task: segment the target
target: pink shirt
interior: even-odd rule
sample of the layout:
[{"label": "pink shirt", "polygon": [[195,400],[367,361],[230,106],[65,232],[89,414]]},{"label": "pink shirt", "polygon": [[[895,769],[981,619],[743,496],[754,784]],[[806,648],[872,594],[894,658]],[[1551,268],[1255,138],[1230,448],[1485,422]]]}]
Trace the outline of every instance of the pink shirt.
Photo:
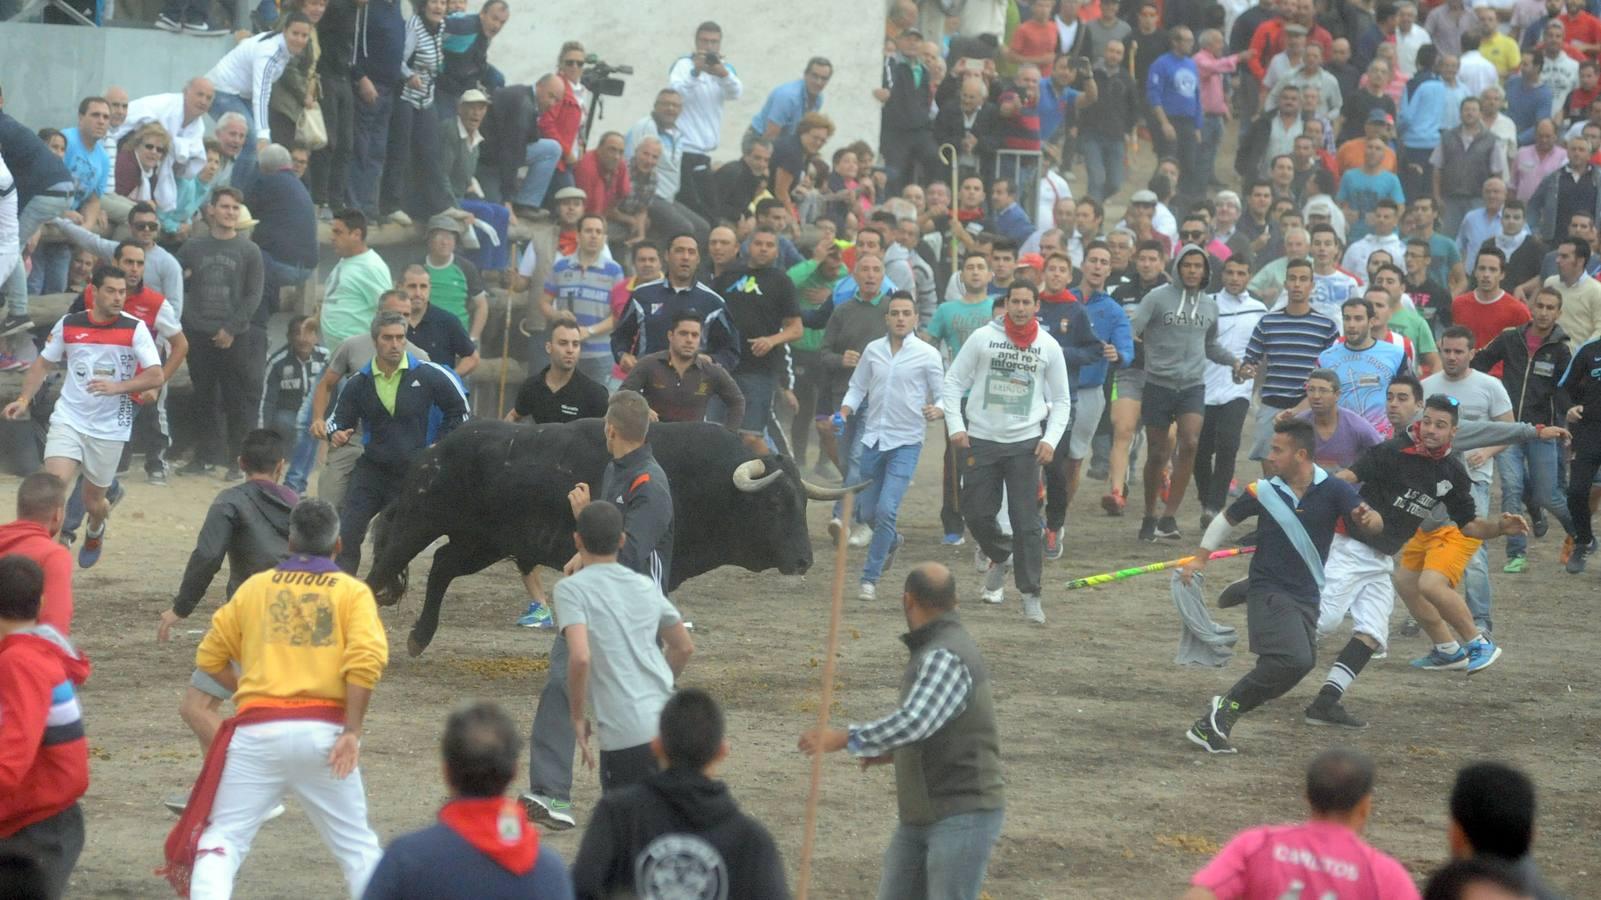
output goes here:
[{"label": "pink shirt", "polygon": [[1309,822],[1298,825],[1259,826],[1239,833],[1191,881],[1191,885],[1207,888],[1221,900],[1276,900],[1287,895],[1309,897],[1337,896],[1343,900],[1416,900],[1421,895],[1401,863],[1366,844],[1355,832],[1335,823]]},{"label": "pink shirt", "polygon": [[1539,155],[1537,146],[1531,144],[1519,149],[1515,155],[1512,170],[1512,182],[1516,197],[1527,203],[1546,176],[1562,168],[1567,162],[1567,154],[1561,145],[1554,145],[1549,153],[1543,158]]},{"label": "pink shirt", "polygon": [[1201,50],[1195,54],[1193,58],[1200,76],[1200,99],[1203,113],[1215,115],[1224,115],[1229,111],[1227,98],[1224,93],[1222,74],[1234,73],[1240,54],[1218,58],[1212,55],[1209,51]]}]

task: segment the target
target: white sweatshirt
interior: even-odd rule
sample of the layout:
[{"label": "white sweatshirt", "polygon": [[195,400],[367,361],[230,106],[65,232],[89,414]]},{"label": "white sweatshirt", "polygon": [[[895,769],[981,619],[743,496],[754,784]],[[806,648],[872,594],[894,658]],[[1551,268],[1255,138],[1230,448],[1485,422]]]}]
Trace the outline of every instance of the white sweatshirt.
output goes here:
[{"label": "white sweatshirt", "polygon": [[282,75],[291,57],[282,34],[262,34],[243,40],[218,62],[206,76],[218,93],[229,93],[237,95],[250,103],[254,119],[254,127],[257,135],[264,135],[268,128],[268,112],[273,85]]},{"label": "white sweatshirt", "polygon": [[[1017,443],[1041,439],[1054,448],[1058,445],[1071,417],[1071,396],[1064,357],[1058,342],[1042,328],[1031,346],[1023,351],[1010,341],[1000,320],[995,320],[978,329],[964,343],[945,376],[941,401],[949,435],[965,432],[971,437],[1000,443]],[[965,419],[961,407],[963,397],[968,399]]]}]

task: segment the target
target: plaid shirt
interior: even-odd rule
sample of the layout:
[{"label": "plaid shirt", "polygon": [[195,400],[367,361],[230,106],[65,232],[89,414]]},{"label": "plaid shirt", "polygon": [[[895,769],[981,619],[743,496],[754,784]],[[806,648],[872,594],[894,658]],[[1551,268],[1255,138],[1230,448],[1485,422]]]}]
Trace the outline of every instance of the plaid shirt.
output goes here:
[{"label": "plaid shirt", "polygon": [[885,755],[899,748],[926,739],[966,709],[973,683],[970,671],[956,654],[947,649],[937,648],[925,656],[912,686],[899,709],[887,716],[867,724],[849,726],[848,751],[854,756],[869,757]]}]

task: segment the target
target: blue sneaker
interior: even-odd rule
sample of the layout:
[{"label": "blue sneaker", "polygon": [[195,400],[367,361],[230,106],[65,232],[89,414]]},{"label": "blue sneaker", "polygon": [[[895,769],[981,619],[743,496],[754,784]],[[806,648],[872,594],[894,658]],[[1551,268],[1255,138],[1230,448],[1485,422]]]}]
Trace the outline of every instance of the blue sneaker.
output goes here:
[{"label": "blue sneaker", "polygon": [[538,601],[530,601],[528,608],[522,616],[517,620],[517,624],[522,627],[543,630],[554,630],[555,626],[551,612],[546,606]]},{"label": "blue sneaker", "polygon": [[1496,662],[1502,653],[1502,649],[1485,637],[1481,637],[1466,645],[1465,649],[1468,659],[1466,670],[1468,674],[1473,674],[1487,668]]},{"label": "blue sneaker", "polygon": [[942,544],[951,547],[958,547],[965,545],[965,536],[961,533],[948,533],[943,537]]},{"label": "blue sneaker", "polygon": [[1411,661],[1411,667],[1424,670],[1433,671],[1459,670],[1469,668],[1469,654],[1467,649],[1460,648],[1454,653],[1446,653],[1434,648],[1428,655]]},{"label": "blue sneaker", "polygon": [[80,567],[87,569],[94,566],[98,561],[102,553],[106,527],[103,525],[100,534],[86,533],[83,544],[79,552],[78,559]]}]

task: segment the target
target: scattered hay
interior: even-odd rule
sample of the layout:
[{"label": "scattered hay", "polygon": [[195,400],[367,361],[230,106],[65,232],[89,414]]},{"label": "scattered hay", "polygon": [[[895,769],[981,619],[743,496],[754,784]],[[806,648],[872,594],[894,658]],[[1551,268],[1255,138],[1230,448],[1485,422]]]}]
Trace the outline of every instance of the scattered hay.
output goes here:
[{"label": "scattered hay", "polygon": [[90,745],[88,752],[90,757],[97,760],[108,761],[112,759],[112,755],[108,750],[96,745]]},{"label": "scattered hay", "polygon": [[1202,855],[1212,855],[1217,853],[1222,849],[1222,845],[1204,836],[1180,833],[1172,835],[1162,834],[1155,835],[1155,841],[1158,846],[1171,849],[1179,849],[1190,853]]},{"label": "scattered hay", "polygon": [[1422,746],[1408,744],[1405,748],[1405,752],[1410,755],[1416,756],[1435,757],[1442,757],[1445,755],[1444,751],[1432,746]]},{"label": "scattered hay", "polygon": [[549,670],[550,662],[548,657],[505,656],[489,658],[456,658],[445,660],[443,666],[456,672],[491,680],[501,680],[523,678]]}]

